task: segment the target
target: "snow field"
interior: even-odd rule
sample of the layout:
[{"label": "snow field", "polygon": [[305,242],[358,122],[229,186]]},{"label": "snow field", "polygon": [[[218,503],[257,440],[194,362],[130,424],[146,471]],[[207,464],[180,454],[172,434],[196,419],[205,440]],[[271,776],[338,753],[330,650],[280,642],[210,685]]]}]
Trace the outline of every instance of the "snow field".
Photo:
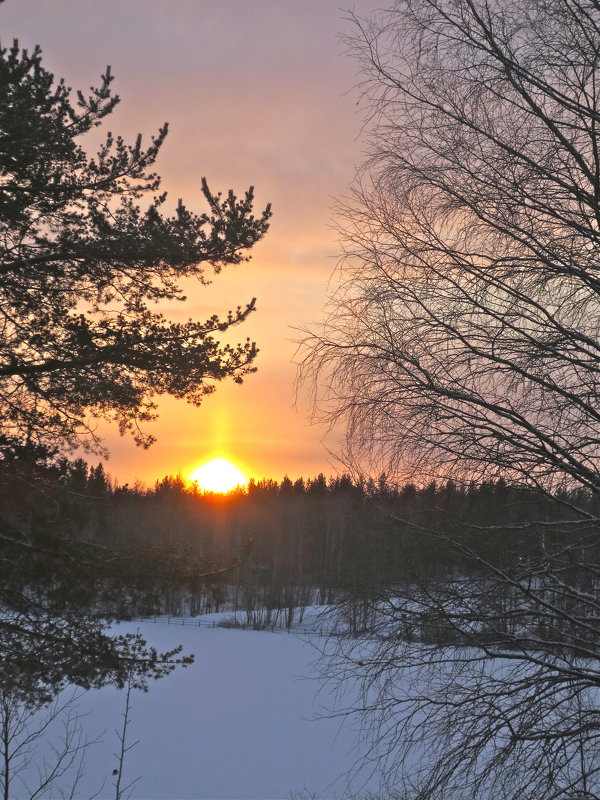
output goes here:
[{"label": "snow field", "polygon": [[[133,692],[129,742],[140,741],[126,756],[123,784],[139,776],[131,798],[141,800],[288,800],[295,793],[313,794],[321,800],[342,796],[347,788],[346,774],[357,760],[356,733],[348,719],[318,718],[333,701],[321,688],[312,663],[319,653],[308,637],[255,631],[160,624],[148,622],[118,624],[115,632],[138,631],[157,649],[165,650],[182,643],[185,653],[195,653],[195,664],[151,684],[149,693]],[[82,723],[88,738],[102,737],[87,753],[85,776],[78,787],[77,797],[89,797],[105,782],[98,798],[114,798],[112,770],[116,767],[117,738],[114,729],[120,726],[125,693],[108,688],[83,694],[78,709],[87,715]]]}]

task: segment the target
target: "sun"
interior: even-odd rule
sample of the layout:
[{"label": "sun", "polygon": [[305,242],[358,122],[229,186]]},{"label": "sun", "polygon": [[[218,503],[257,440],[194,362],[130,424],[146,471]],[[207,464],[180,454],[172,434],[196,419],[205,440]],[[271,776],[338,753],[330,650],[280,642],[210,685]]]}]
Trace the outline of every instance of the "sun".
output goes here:
[{"label": "sun", "polygon": [[190,480],[197,483],[199,488],[204,491],[225,494],[231,491],[236,487],[245,485],[248,481],[248,479],[241,470],[225,458],[213,458],[193,471],[190,476]]}]

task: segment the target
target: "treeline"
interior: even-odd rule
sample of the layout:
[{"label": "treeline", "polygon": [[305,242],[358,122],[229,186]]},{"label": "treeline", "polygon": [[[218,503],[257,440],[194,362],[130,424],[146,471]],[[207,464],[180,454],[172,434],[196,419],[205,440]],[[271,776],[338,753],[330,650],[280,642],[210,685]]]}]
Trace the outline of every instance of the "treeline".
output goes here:
[{"label": "treeline", "polygon": [[[479,486],[458,486],[453,483],[393,486],[383,474],[378,480],[354,480],[349,476],[251,481],[246,488],[227,495],[207,494],[187,485],[181,477],[166,477],[151,487],[113,485],[102,466],[92,467],[79,460],[61,462],[47,469],[46,481],[35,481],[52,495],[23,505],[29,512],[39,508],[38,528],[53,528],[68,539],[82,540],[115,555],[120,578],[129,588],[115,613],[124,616],[134,613],[196,614],[228,609],[245,611],[253,624],[271,624],[275,617],[290,625],[307,604],[328,604],[342,597],[373,597],[381,587],[427,579],[443,580],[479,569],[469,554],[476,547],[481,563],[488,557],[496,564],[512,567],[521,560],[539,557],[541,544],[561,536],[564,520],[573,521],[580,513],[595,513],[592,500],[580,494],[552,497],[511,487],[500,481]],[[18,508],[17,489],[5,478],[3,488]],[[114,601],[109,583],[101,601],[109,605]]]}]

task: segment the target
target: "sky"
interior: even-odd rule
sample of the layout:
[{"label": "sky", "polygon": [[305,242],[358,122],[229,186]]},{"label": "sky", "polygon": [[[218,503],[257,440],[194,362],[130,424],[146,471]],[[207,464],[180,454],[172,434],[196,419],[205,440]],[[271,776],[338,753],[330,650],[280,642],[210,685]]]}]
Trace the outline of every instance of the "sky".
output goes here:
[{"label": "sky", "polygon": [[[357,103],[358,65],[345,54],[339,36],[352,30],[342,0],[102,0],[9,0],[0,7],[2,46],[17,38],[24,47],[41,44],[45,66],[75,89],[97,85],[106,65],[111,64],[114,90],[123,99],[104,127],[131,140],[141,131],[148,138],[166,120],[171,129],[156,166],[173,207],[180,196],[193,210],[204,210],[199,180],[205,175],[212,191],[234,189],[238,194],[255,185],[257,208],[273,203],[272,229],[252,252],[252,262],[223,271],[209,287],[190,287],[186,306],[165,308],[170,315],[203,319],[239,306],[256,296],[258,310],[236,333],[235,342],[249,337],[259,345],[258,372],[239,385],[224,381],[199,409],[168,397],[159,399],[159,420],[146,428],[158,441],[145,452],[110,428],[100,430],[111,453],[106,470],[121,483],[139,480],[149,484],[167,474],[187,474],[213,456],[227,457],[254,478],[311,475],[336,472],[336,436],[309,422],[310,406],[306,392],[294,396],[296,328],[319,322],[339,250],[332,211],[335,199],[343,197],[362,159],[361,116]],[[375,0],[361,0],[350,7],[361,16],[376,8]]]}]

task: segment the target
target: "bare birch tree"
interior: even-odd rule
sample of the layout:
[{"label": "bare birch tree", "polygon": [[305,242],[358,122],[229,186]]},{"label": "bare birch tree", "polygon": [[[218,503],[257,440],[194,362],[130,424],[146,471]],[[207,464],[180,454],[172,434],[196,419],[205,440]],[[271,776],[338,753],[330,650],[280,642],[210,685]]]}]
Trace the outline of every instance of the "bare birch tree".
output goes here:
[{"label": "bare birch tree", "polygon": [[[504,480],[545,493],[562,512],[522,528],[530,543],[525,557],[497,546],[498,561],[487,559],[457,535],[459,519],[445,533],[421,532],[462,551],[470,566],[466,575],[389,589],[372,598],[381,621],[373,642],[346,645],[332,657],[336,672],[363,679],[363,697],[355,708],[372,711],[373,756],[386,762],[391,776],[423,798],[503,797],[598,798],[600,583],[598,500],[600,489],[600,85],[600,4],[594,0],[403,0],[368,21],[354,17],[357,28],[348,48],[361,60],[371,153],[341,211],[344,252],[337,289],[322,328],[309,334],[299,374],[313,383],[323,417],[347,430],[345,461],[416,479]],[[487,541],[500,531],[480,531]]]},{"label": "bare birch tree", "polygon": [[[79,795],[79,785],[85,773],[85,757],[87,749],[96,742],[84,738],[77,702],[78,696],[74,693],[58,698],[50,702],[32,701],[31,697],[3,686],[0,690],[0,796],[5,800],[16,798],[31,800],[56,797],[71,800]],[[102,786],[92,796],[98,796]]]},{"label": "bare birch tree", "polygon": [[598,393],[600,320],[598,258],[600,242],[600,154],[596,128],[600,119],[598,76],[600,10],[593,1],[508,2],[408,0],[370,23],[356,20],[361,32],[350,44],[362,60],[364,97],[372,117],[372,152],[343,211],[345,255],[341,268],[341,284],[322,329],[313,334],[302,372],[330,389],[323,401],[329,419],[347,424],[349,456],[372,455],[406,474],[411,466],[421,476],[513,477],[536,486],[578,485],[597,491],[600,486],[598,469],[600,412],[595,401]]}]

